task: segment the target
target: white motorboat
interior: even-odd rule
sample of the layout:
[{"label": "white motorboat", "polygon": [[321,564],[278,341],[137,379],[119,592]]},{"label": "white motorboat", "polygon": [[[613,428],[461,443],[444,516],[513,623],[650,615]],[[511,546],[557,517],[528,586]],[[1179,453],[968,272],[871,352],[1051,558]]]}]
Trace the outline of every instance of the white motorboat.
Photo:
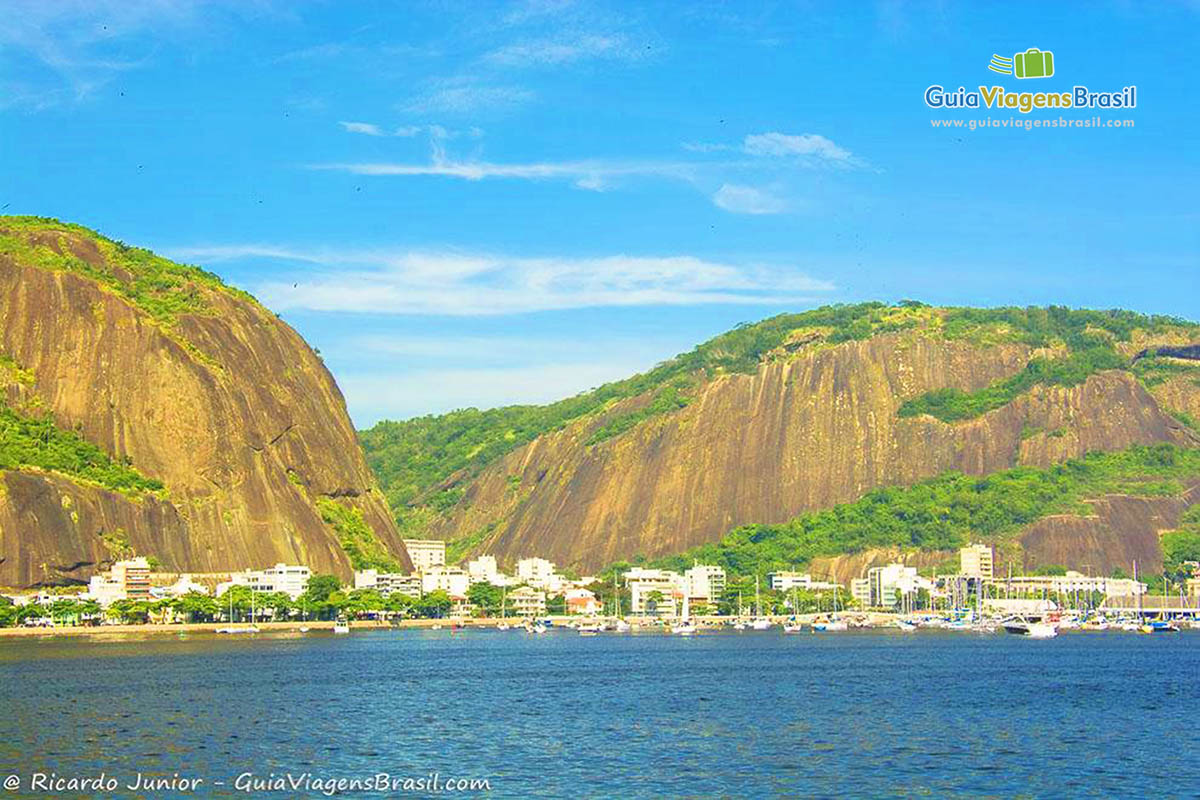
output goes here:
[{"label": "white motorboat", "polygon": [[813,630],[819,632],[843,632],[848,630],[848,623],[842,619],[830,619],[821,621],[814,621],[813,626]]},{"label": "white motorboat", "polygon": [[1055,638],[1058,634],[1058,629],[1054,624],[1047,622],[1035,622],[1024,619],[1018,618],[1004,623],[1002,626],[1006,633],[1024,636],[1029,638],[1042,639]]},{"label": "white motorboat", "polygon": [[251,625],[249,626],[232,626],[219,628],[215,631],[219,634],[235,635],[250,634],[255,634],[260,632],[256,626]]}]

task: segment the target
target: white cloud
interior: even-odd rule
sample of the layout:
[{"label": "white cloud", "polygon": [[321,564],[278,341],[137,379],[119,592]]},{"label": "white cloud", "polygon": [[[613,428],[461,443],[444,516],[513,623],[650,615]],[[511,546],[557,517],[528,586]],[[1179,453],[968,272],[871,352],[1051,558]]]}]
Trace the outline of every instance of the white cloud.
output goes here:
[{"label": "white cloud", "polygon": [[623,36],[585,35],[569,39],[539,39],[510,44],[492,51],[484,56],[484,61],[497,65],[517,67],[556,66],[591,59],[626,59],[638,57],[639,53],[630,47]]},{"label": "white cloud", "polygon": [[348,132],[367,135],[376,137],[385,135],[379,126],[371,123],[342,121],[338,123]]},{"label": "white cloud", "polygon": [[764,190],[752,187],[726,183],[722,185],[712,198],[714,204],[723,209],[734,213],[760,215],[781,213],[786,210],[786,202]]},{"label": "white cloud", "polygon": [[693,180],[693,165],[681,162],[630,161],[626,162],[591,160],[568,162],[539,162],[504,164],[481,161],[468,162],[448,160],[440,146],[435,146],[434,157],[429,164],[414,164],[379,162],[312,164],[312,169],[341,171],[359,175],[376,176],[442,176],[474,181],[492,178],[537,180],[546,179],[564,179],[572,181],[581,188],[600,191],[610,187],[614,180],[624,177],[645,176],[667,177],[683,180]]},{"label": "white cloud", "polygon": [[521,86],[467,84],[465,85],[448,85],[438,88],[403,105],[401,110],[413,114],[436,113],[459,114],[487,110],[504,110],[525,104],[535,97],[535,92]]},{"label": "white cloud", "polygon": [[833,162],[853,163],[854,159],[852,154],[826,137],[816,134],[807,134],[793,135],[774,132],[746,135],[743,144],[744,150],[751,155],[766,156],[811,156]]},{"label": "white cloud", "polygon": [[415,136],[423,130],[422,126],[402,126],[395,129],[394,135],[400,137],[406,137],[406,138]]},{"label": "white cloud", "polygon": [[494,315],[593,307],[720,304],[801,304],[835,288],[831,283],[809,277],[793,267],[714,262],[690,256],[645,257],[621,255],[595,258],[526,258],[456,252],[308,250],[258,244],[181,248],[170,251],[175,257],[206,262],[254,258],[311,265],[295,279],[266,281],[252,289],[272,309],[424,315]]}]

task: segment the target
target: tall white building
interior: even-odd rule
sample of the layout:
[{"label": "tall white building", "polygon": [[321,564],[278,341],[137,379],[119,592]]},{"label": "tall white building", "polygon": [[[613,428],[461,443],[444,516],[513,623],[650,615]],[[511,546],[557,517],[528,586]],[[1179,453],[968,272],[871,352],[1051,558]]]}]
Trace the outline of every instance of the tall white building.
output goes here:
[{"label": "tall white building", "polygon": [[885,566],[871,568],[868,572],[867,578],[869,586],[869,606],[876,607],[889,608],[896,605],[901,597],[921,589],[931,589],[933,584],[919,576],[916,567],[909,567],[899,563],[893,563]]},{"label": "tall white building", "polygon": [[540,558],[526,558],[518,561],[516,567],[516,576],[519,582],[526,583],[536,588],[542,589],[557,590],[561,583],[561,577],[557,575],[554,562]]},{"label": "tall white building", "polygon": [[234,586],[249,586],[254,592],[284,592],[295,601],[306,589],[311,573],[308,567],[280,563],[269,569],[231,574],[229,581],[218,584],[217,595],[219,596]]},{"label": "tall white building", "polygon": [[509,583],[508,577],[500,572],[496,558],[490,555],[483,555],[468,562],[467,571],[472,583],[489,583],[499,586],[503,586]]},{"label": "tall white building", "polygon": [[87,596],[106,607],[116,600],[149,600],[151,596],[149,575],[150,569],[148,560],[142,557],[115,562],[108,572],[96,575],[90,579]]},{"label": "tall white building", "polygon": [[424,594],[439,590],[445,591],[452,596],[466,597],[470,582],[470,578],[466,571],[458,567],[438,566],[425,569],[420,572],[421,589]]},{"label": "tall white building", "polygon": [[687,570],[684,574],[687,594],[691,602],[709,603],[716,604],[724,594],[726,586],[726,573],[722,567],[713,565],[703,565],[695,563],[693,567]]},{"label": "tall white building", "polygon": [[445,566],[445,542],[440,540],[403,539],[403,543],[415,569],[419,571],[434,567]]},{"label": "tall white building", "polygon": [[681,599],[687,590],[687,582],[683,575],[669,570],[634,568],[625,573],[624,579],[631,592],[631,610],[634,615],[644,615],[650,613],[649,607],[651,598],[656,592],[661,596],[654,611],[659,616],[674,616],[676,612],[676,600]]},{"label": "tall white building", "polygon": [[964,576],[985,580],[992,580],[994,571],[992,548],[986,545],[978,544],[969,544],[959,550],[960,562],[960,571]]}]

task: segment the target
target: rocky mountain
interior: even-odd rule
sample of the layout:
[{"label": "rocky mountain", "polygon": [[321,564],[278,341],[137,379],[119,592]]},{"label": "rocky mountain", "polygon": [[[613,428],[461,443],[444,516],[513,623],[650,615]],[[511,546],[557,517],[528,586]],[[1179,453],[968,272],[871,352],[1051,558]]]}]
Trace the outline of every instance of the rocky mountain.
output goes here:
[{"label": "rocky mountain", "polygon": [[[879,487],[919,486],[948,472],[982,477],[1019,467],[1044,471],[1088,453],[1162,444],[1185,453],[1200,445],[1200,364],[1190,346],[1200,340],[1200,327],[1181,320],[1122,312],[1073,311],[1064,308],[942,309],[907,303],[832,307],[744,326],[635,378],[551,406],[471,411],[378,426],[361,437],[402,524],[450,540],[455,553],[489,552],[507,561],[533,553],[587,571],[621,560],[664,558],[721,542],[742,526],[784,525],[798,516],[851,505]],[[929,547],[951,545],[980,526],[1014,540],[1028,566],[1066,561],[1072,566],[1117,564],[1134,551],[1153,561],[1156,550],[1140,539],[1126,547],[1115,539],[1169,527],[1192,498],[1190,456],[1166,474],[1153,473],[1155,452],[1111,474],[1103,464],[1084,498],[1056,483],[1061,502],[1039,504],[1036,519],[1005,505],[1006,526],[968,519],[954,535]],[[1187,499],[1127,504],[1108,493],[1139,495],[1139,470],[1145,473],[1146,493]],[[838,553],[836,545],[809,552],[801,536],[794,561]],[[844,546],[859,551],[869,545],[870,533]],[[945,502],[966,502],[961,492]]]},{"label": "rocky mountain", "polygon": [[84,228],[45,219],[0,216],[0,550],[0,585],[23,586],[81,581],[119,555],[150,556],[168,570],[210,572],[288,562],[349,576],[352,564],[408,565],[394,521],[357,444],[340,392],[321,360],[297,333],[249,296],[222,284],[215,276],[113,241]]}]

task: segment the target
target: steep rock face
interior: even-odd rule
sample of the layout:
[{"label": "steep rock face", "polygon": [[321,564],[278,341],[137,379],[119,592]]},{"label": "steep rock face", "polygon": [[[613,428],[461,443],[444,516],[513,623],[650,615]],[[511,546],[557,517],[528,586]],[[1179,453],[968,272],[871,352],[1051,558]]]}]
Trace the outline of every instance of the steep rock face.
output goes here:
[{"label": "steep rock face", "polygon": [[[781,522],[801,512],[851,501],[875,486],[913,483],[949,469],[982,475],[1019,464],[1045,465],[1095,449],[1111,450],[1152,442],[1196,443],[1196,436],[1167,414],[1130,374],[1118,372],[1099,373],[1077,387],[1038,387],[1003,407],[969,422],[946,424],[930,417],[898,418],[896,412],[905,400],[941,387],[976,391],[1025,367],[1032,350],[1016,343],[984,348],[917,335],[891,334],[821,349],[762,365],[756,374],[723,376],[705,385],[692,403],[678,412],[654,418],[617,437],[588,447],[588,435],[606,422],[604,416],[545,435],[491,465],[467,487],[461,504],[438,531],[444,537],[472,536],[480,542],[475,549],[509,560],[534,553],[587,570],[636,555],[661,556],[714,540],[738,524]],[[645,402],[635,397],[609,412]]]},{"label": "steep rock face", "polygon": [[[101,538],[119,528],[137,553],[157,557],[167,569],[198,572],[262,567],[282,560],[348,576],[351,565],[313,506],[316,498],[327,495],[359,509],[381,543],[406,564],[402,543],[362,457],[340,393],[321,361],[294,331],[257,303],[230,292],[198,285],[208,310],[202,314],[181,314],[172,326],[163,324],[107,286],[75,272],[49,270],[0,255],[0,349],[35,376],[29,392],[40,400],[61,428],[73,429],[116,459],[130,459],[139,471],[166,484],[167,500],[133,499],[46,475],[7,473],[0,505],[0,585],[28,585],[59,580],[65,567],[72,578],[86,578],[92,566],[112,559]],[[105,258],[92,242],[73,231],[51,232],[40,243],[96,261]]]},{"label": "steep rock face", "polygon": [[1014,564],[1014,571],[1049,565],[1059,565],[1078,570],[1107,575],[1117,568],[1130,572],[1135,561],[1143,575],[1159,575],[1163,567],[1163,553],[1159,538],[1162,532],[1176,528],[1184,511],[1190,506],[1200,501],[1200,485],[1192,485],[1181,497],[1133,497],[1122,495],[1110,495],[1090,502],[1094,513],[1085,516],[1071,515],[1056,515],[1037,521],[1020,536],[1022,563]]}]

